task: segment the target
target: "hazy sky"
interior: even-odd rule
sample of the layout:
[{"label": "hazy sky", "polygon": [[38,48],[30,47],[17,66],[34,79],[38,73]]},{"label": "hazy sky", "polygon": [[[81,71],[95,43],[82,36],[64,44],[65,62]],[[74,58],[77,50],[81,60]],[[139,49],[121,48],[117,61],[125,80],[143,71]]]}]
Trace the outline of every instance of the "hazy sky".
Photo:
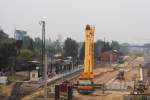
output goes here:
[{"label": "hazy sky", "polygon": [[96,40],[106,38],[106,40],[117,40],[121,42],[127,42],[136,44],[139,43],[141,44],[146,42],[150,42],[150,0],[0,0],[0,24],[2,28],[7,33],[11,36],[13,36],[14,30],[16,26],[16,29],[20,29],[28,31],[28,35],[34,37],[41,36],[41,27],[38,22],[41,20],[46,20],[46,34],[47,38],[49,37],[53,40],[55,40],[59,33],[63,38],[70,37],[79,41],[84,41],[84,28],[86,24],[91,24],[96,26],[95,38]]}]

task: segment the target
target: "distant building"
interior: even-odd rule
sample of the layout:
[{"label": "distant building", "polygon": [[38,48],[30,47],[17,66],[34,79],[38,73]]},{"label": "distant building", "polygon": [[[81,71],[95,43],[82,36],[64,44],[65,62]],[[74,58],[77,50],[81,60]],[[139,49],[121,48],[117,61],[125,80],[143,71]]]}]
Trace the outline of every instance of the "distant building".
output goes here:
[{"label": "distant building", "polygon": [[15,36],[14,37],[15,39],[16,40],[21,40],[26,36],[27,32],[22,30],[15,30],[15,34],[14,32]]}]

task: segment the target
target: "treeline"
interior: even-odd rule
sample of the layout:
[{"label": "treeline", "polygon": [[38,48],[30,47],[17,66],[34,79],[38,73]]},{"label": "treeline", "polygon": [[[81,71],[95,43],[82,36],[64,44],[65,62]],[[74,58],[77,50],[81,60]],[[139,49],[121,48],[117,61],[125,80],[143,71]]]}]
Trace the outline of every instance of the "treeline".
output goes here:
[{"label": "treeline", "polygon": [[[17,61],[17,63],[21,63],[25,61],[34,60],[36,60],[41,61],[42,48],[42,42],[41,38],[38,37],[34,38],[34,39],[29,36],[23,36],[25,37],[21,40],[23,41],[17,41],[12,38],[9,38],[7,34],[2,30],[0,32],[0,69],[3,68],[11,67],[12,68],[14,67],[16,63],[15,61]],[[77,41],[70,38],[66,38],[66,39],[63,43],[59,38],[55,40],[57,41],[51,41],[51,39],[46,39],[46,51],[49,57],[54,58],[52,57],[58,56],[64,59],[68,57],[72,57],[75,59],[83,60],[84,58],[84,43],[78,43]],[[120,44],[116,41],[107,42],[100,40],[99,40],[94,43],[94,54],[95,58],[97,58],[99,57],[101,52],[110,50],[114,49],[119,50],[120,48]]]},{"label": "treeline", "polygon": [[[25,37],[21,40],[16,41],[15,39],[11,38],[9,38],[7,34],[2,30],[0,30],[0,70],[4,68],[13,68],[17,65],[15,64],[21,64],[27,61],[32,60],[36,60],[41,61],[42,49],[42,40],[38,37],[37,37],[34,39],[29,36],[23,36]],[[74,57],[72,58],[77,58],[78,52],[78,43],[74,40],[70,39],[72,38],[68,38],[64,41],[66,42],[63,42],[58,39],[55,41],[51,41],[50,39],[46,39],[46,52],[48,55],[48,57],[52,57],[59,56],[64,59],[69,56]]]},{"label": "treeline", "polygon": [[[120,45],[117,41],[107,42],[101,40],[97,40],[94,44],[94,56],[95,58],[99,58],[100,57],[100,53],[105,51],[114,50],[118,50],[119,52],[120,48]],[[80,55],[79,58],[83,60],[84,58],[84,51],[85,43],[82,43],[82,47],[80,51]]]}]

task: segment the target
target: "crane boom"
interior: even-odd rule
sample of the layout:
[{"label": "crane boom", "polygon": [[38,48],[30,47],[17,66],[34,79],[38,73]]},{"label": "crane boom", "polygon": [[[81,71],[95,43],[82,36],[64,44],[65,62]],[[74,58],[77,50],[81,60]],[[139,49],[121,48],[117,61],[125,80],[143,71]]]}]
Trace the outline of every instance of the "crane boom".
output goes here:
[{"label": "crane boom", "polygon": [[93,65],[94,61],[94,35],[95,27],[93,26],[87,25],[85,31],[85,51],[84,66],[84,72],[87,73],[92,74],[93,72],[93,67],[94,63]]}]

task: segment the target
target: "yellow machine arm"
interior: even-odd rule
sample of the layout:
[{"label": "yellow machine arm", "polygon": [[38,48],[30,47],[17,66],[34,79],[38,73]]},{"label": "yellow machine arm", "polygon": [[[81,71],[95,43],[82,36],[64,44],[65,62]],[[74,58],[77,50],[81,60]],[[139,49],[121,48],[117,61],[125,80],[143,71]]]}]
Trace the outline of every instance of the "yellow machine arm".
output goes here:
[{"label": "yellow machine arm", "polygon": [[94,35],[95,27],[93,26],[87,25],[85,29],[85,51],[84,66],[84,71],[80,73],[80,75],[79,80],[78,80],[76,85],[74,85],[78,92],[82,94],[83,93],[84,95],[84,93],[88,94],[93,92],[96,89],[101,88],[101,85],[95,83],[94,80],[93,70],[94,64]]},{"label": "yellow machine arm", "polygon": [[94,73],[93,72],[94,60],[94,35],[95,27],[93,26],[87,25],[85,31],[85,51],[84,66],[84,72],[90,74]]}]

